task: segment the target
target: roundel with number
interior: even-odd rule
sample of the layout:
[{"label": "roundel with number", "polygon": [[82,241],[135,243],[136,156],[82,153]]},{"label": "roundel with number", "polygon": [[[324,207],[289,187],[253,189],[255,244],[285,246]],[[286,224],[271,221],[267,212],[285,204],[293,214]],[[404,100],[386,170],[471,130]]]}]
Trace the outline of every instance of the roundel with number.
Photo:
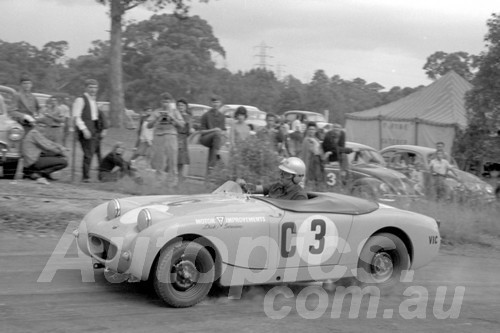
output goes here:
[{"label": "roundel with number", "polygon": [[332,257],[338,246],[338,229],[332,220],[325,216],[321,215],[312,215],[302,222],[297,231],[297,239],[296,241],[297,251],[302,260],[306,262],[310,265],[318,265],[327,261]]},{"label": "roundel with number", "polygon": [[336,178],[336,174],[333,172],[329,172],[326,176],[327,180],[326,182],[329,186],[333,186],[335,185],[337,181]]}]

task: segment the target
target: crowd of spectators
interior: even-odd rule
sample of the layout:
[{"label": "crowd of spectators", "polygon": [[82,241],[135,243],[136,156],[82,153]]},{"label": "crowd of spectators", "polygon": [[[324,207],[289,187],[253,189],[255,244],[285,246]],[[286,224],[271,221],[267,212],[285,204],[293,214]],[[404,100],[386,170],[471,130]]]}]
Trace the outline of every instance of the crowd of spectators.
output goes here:
[{"label": "crowd of spectators", "polygon": [[[101,152],[102,141],[109,126],[107,118],[99,108],[96,99],[100,83],[90,78],[84,82],[84,92],[70,104],[68,98],[57,96],[50,96],[43,108],[31,91],[33,83],[28,76],[23,76],[10,114],[12,118],[22,124],[26,132],[22,147],[24,170],[24,177],[46,184],[56,178],[51,174],[68,166],[68,137],[73,131],[83,154],[83,158],[81,166],[82,182],[92,182],[91,171],[92,162],[95,155],[98,165],[98,174],[96,178],[102,182],[115,181],[124,176],[129,176],[137,180],[135,165],[138,159],[144,159],[155,171],[157,178],[165,181],[173,187],[188,176],[190,161],[188,147],[188,138],[194,131],[188,101],[182,98],[176,100],[168,93],[160,94],[158,101],[159,107],[155,109],[150,106],[145,107],[138,122],[137,140],[131,158],[127,160],[124,153],[126,148],[118,141],[104,158]],[[319,129],[316,124],[305,119],[281,119],[273,113],[266,114],[266,126],[253,129],[246,122],[248,115],[247,109],[243,106],[238,107],[234,114],[234,120],[226,129],[226,118],[222,111],[223,102],[220,96],[212,96],[211,101],[211,109],[201,116],[199,132],[199,143],[208,148],[207,172],[214,169],[220,161],[220,150],[226,145],[230,151],[237,150],[239,145],[253,135],[269,144],[262,149],[271,149],[284,158],[299,157],[305,161],[308,170],[307,181],[318,185],[324,183],[324,163],[328,161],[342,161],[341,157],[345,152],[345,134],[339,125]]]}]

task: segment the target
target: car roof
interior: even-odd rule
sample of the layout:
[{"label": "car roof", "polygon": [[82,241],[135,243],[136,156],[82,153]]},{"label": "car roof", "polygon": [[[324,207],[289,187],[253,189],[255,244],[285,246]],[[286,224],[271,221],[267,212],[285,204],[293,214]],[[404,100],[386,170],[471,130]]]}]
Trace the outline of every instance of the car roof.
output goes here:
[{"label": "car roof", "polygon": [[265,113],[265,111],[263,111],[254,106],[245,105],[241,104],[224,104],[222,108],[225,109],[236,109],[240,106],[246,107],[247,111],[257,111]]},{"label": "car roof", "polygon": [[367,150],[372,150],[376,151],[376,149],[370,146],[358,143],[348,141],[345,142],[346,147],[356,150],[366,149]]},{"label": "car roof", "polygon": [[14,89],[7,86],[0,85],[0,91],[3,92],[13,94],[17,93],[16,92]]},{"label": "car roof", "polygon": [[413,151],[423,154],[426,154],[433,153],[437,150],[435,148],[413,145],[394,145],[383,148],[381,151],[386,151],[390,149],[406,150]]},{"label": "car roof", "polygon": [[295,113],[306,114],[318,114],[323,115],[320,113],[311,111],[297,110],[291,110],[284,112],[284,115]]},{"label": "car roof", "polygon": [[188,103],[188,106],[191,107],[197,107],[210,109],[212,107],[205,105],[202,104]]}]

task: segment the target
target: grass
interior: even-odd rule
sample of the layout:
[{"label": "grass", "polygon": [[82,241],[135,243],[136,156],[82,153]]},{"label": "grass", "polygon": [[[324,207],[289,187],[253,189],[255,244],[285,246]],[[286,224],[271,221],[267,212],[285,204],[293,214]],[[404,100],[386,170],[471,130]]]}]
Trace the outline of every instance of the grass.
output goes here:
[{"label": "grass", "polygon": [[497,202],[489,205],[476,206],[472,206],[454,203],[445,203],[422,200],[408,203],[401,205],[395,204],[400,208],[423,214],[434,218],[440,222],[440,230],[444,243],[454,245],[467,243],[485,245],[489,246],[500,239],[500,206]]}]

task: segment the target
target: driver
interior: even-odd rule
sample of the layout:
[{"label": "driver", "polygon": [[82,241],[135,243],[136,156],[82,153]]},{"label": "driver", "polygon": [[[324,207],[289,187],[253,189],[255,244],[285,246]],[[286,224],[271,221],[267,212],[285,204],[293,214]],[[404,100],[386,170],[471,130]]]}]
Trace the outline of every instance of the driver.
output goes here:
[{"label": "driver", "polygon": [[243,179],[239,179],[236,181],[246,193],[263,194],[271,198],[290,200],[308,200],[307,193],[299,184],[304,179],[306,168],[305,163],[300,158],[294,157],[289,157],[291,158],[284,159],[279,166],[280,172],[280,181],[274,184],[262,185],[255,185],[250,183],[246,183]]}]

